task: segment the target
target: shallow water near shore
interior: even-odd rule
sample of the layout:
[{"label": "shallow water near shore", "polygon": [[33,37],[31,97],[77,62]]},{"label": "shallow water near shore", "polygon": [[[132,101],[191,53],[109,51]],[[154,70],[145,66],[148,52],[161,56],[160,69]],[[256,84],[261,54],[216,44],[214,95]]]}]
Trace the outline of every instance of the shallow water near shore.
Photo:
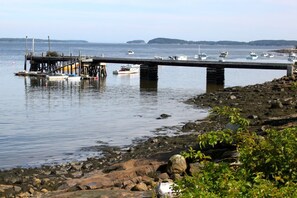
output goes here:
[{"label": "shallow water near shore", "polygon": [[[0,168],[10,168],[20,166],[25,167],[79,160],[101,154],[96,152],[87,152],[84,148],[96,145],[122,146],[129,145],[135,139],[149,136],[160,135],[160,133],[154,133],[155,129],[165,126],[181,125],[185,122],[204,118],[207,114],[207,110],[194,108],[184,103],[186,99],[206,92],[206,71],[202,68],[174,68],[166,66],[159,66],[159,79],[157,83],[140,84],[139,75],[112,76],[112,71],[121,67],[116,64],[107,64],[108,78],[95,81],[82,81],[78,82],[62,81],[53,82],[38,78],[18,77],[12,74],[23,69],[25,48],[24,43],[0,43],[0,113]],[[128,50],[132,49],[135,53],[132,57],[140,57],[151,58],[156,55],[166,57],[171,55],[182,54],[193,57],[197,52],[198,46],[192,45],[142,45],[120,44],[78,44],[61,43],[52,45],[52,50],[67,54],[72,53],[76,55],[80,52],[85,55],[125,57]],[[225,69],[225,87],[234,86],[241,86],[265,82],[285,75],[286,71],[254,70],[239,70]],[[201,51],[206,52],[212,59],[216,59],[220,51],[228,50],[230,54],[230,60],[245,60],[245,56],[252,50],[259,53],[278,48],[276,47],[259,47],[255,49],[248,46],[205,46],[201,47]],[[35,45],[36,53],[47,51],[47,42]],[[172,116],[166,119],[157,119],[162,113]],[[285,57],[280,56],[271,61],[286,61]],[[174,131],[169,131],[164,135],[174,135]]]}]

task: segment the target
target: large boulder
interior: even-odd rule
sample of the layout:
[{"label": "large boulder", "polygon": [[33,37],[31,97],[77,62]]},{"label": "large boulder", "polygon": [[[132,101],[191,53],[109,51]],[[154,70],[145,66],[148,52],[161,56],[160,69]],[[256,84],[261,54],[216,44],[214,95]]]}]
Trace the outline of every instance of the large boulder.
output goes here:
[{"label": "large boulder", "polygon": [[167,168],[167,172],[172,175],[173,174],[181,174],[185,172],[187,168],[187,164],[185,158],[181,155],[177,154],[170,157],[170,158],[168,162]]}]

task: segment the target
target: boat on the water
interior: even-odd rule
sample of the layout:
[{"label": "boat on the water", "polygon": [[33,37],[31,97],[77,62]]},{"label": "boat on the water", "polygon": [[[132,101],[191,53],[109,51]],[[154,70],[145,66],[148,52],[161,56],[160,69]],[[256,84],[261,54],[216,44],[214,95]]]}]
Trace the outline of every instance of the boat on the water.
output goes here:
[{"label": "boat on the water", "polygon": [[129,55],[133,55],[134,53],[134,51],[130,50],[128,50],[127,54]]},{"label": "boat on the water", "polygon": [[291,61],[296,61],[297,59],[297,55],[293,52],[292,51],[289,55],[288,60]]},{"label": "boat on the water", "polygon": [[140,65],[122,65],[124,66],[120,66],[122,67],[118,70],[113,71],[113,74],[132,74],[139,73],[140,69]]},{"label": "boat on the water", "polygon": [[258,55],[254,52],[250,52],[249,57],[248,55],[247,59],[254,60],[258,58]]},{"label": "boat on the water", "polygon": [[200,60],[206,60],[208,57],[206,53],[200,53],[200,47],[199,45],[198,55],[195,55],[194,58]]},{"label": "boat on the water", "polygon": [[206,53],[199,53],[199,54],[194,56],[195,59],[202,60],[206,60],[208,57]]},{"label": "boat on the water", "polygon": [[67,80],[70,81],[80,81],[81,80],[81,76],[74,74],[69,74]]},{"label": "boat on the water", "polygon": [[229,54],[228,51],[223,51],[222,53],[221,51],[219,57],[222,58],[226,58],[228,55]]},{"label": "boat on the water", "polygon": [[55,80],[64,80],[68,79],[69,76],[65,74],[57,73],[55,74],[50,74],[46,75],[46,79],[54,81]]},{"label": "boat on the water", "polygon": [[187,56],[183,55],[176,55],[174,56],[169,56],[169,59],[172,60],[187,60]]}]

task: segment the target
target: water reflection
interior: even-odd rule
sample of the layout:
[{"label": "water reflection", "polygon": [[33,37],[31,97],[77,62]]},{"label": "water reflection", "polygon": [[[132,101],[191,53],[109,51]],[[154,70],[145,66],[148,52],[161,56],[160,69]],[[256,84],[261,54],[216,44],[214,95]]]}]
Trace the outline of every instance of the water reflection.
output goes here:
[{"label": "water reflection", "polygon": [[94,80],[83,80],[79,81],[63,80],[50,81],[44,78],[38,77],[25,77],[24,80],[24,84],[27,91],[29,91],[31,87],[32,88],[41,87],[46,87],[49,89],[76,89],[94,89],[99,91],[100,92],[104,92],[106,89],[106,78],[101,78]]},{"label": "water reflection", "polygon": [[157,92],[158,88],[158,81],[156,80],[148,80],[140,79],[140,91],[143,92]]}]

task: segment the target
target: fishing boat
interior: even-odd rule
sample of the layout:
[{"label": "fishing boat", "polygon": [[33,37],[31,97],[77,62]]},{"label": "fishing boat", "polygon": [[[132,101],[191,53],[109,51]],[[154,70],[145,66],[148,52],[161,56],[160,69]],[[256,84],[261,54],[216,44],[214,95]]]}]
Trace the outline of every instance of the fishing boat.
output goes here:
[{"label": "fishing boat", "polygon": [[118,74],[132,74],[139,73],[140,69],[140,65],[122,65],[124,66],[120,66],[122,67],[118,70],[113,71],[113,74],[117,75]]},{"label": "fishing boat", "polygon": [[254,52],[250,52],[249,57],[248,55],[247,59],[254,60],[258,58],[258,55]]}]

